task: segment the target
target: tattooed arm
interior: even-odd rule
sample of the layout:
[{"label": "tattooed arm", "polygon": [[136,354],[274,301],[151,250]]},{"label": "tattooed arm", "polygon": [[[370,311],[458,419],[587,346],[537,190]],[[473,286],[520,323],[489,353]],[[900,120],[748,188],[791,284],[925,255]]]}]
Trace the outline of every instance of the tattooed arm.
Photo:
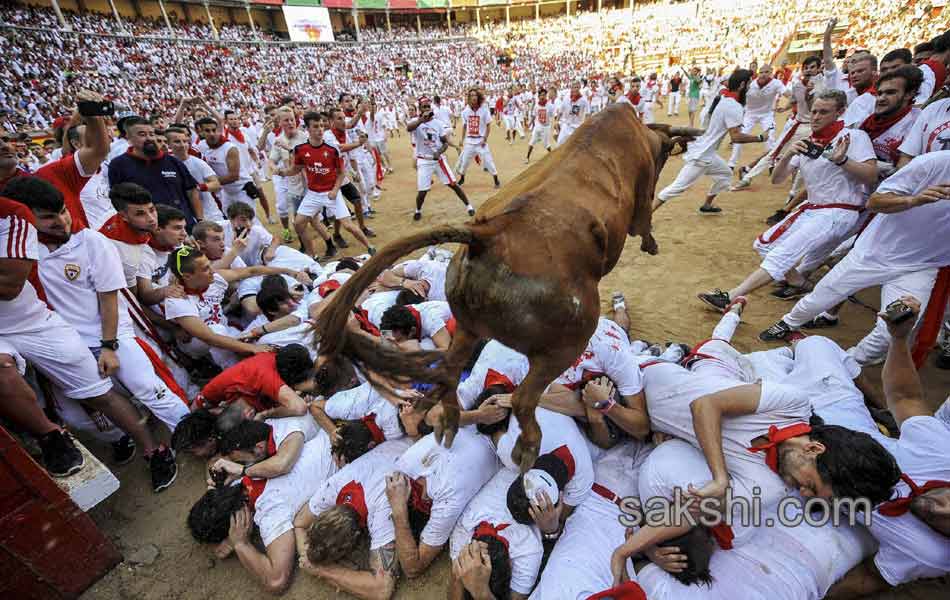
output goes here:
[{"label": "tattooed arm", "polygon": [[393,596],[396,582],[399,574],[398,563],[396,559],[395,542],[393,541],[380,548],[370,551],[369,562],[369,571],[357,570],[337,565],[310,565],[307,570],[312,574],[325,580],[340,589],[360,598],[371,600],[388,600]]}]

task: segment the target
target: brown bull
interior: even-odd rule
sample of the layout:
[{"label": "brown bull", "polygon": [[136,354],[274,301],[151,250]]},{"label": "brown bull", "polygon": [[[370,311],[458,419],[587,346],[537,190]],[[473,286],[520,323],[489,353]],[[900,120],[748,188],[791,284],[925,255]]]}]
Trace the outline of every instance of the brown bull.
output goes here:
[{"label": "brown bull", "polygon": [[[525,471],[531,467],[538,454],[541,434],[533,413],[543,390],[582,354],[599,319],[599,280],[616,266],[628,235],[640,235],[641,250],[655,255],[658,247],[651,234],[651,204],[658,175],[675,143],[696,132],[660,126],[653,131],[640,123],[629,104],[616,104],[592,117],[561,147],[520,175],[481,207],[472,222],[463,225],[436,227],[391,243],[365,265],[335,293],[316,326],[322,355],[343,353],[359,365],[393,377],[436,383],[432,400],[441,400],[444,411],[435,428],[437,438],[450,447],[458,426],[459,408],[455,392],[461,372],[480,339],[495,339],[529,357],[530,371],[513,395],[512,406],[522,431],[511,457]],[[346,322],[358,297],[383,271],[408,252],[439,243],[462,243],[447,269],[446,292],[457,326],[450,348],[444,354],[432,352],[404,353],[345,331]]]}]

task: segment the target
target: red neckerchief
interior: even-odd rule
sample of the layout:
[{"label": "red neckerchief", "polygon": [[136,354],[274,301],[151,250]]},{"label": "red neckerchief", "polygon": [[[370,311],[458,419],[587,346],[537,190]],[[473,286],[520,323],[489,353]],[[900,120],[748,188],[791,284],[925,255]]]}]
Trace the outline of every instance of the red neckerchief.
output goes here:
[{"label": "red neckerchief", "polygon": [[417,332],[416,337],[418,341],[422,341],[422,323],[421,316],[418,310],[414,307],[407,305],[406,307],[413,316],[415,320],[416,324],[416,330]]},{"label": "red neckerchief", "polygon": [[513,393],[515,387],[512,381],[506,376],[492,369],[488,369],[484,381],[483,388],[487,388],[493,385],[500,385],[504,387],[507,393]]},{"label": "red neckerchief", "polygon": [[873,82],[863,89],[859,90],[856,86],[855,90],[859,96],[865,93],[869,93],[873,96],[877,96],[877,91],[874,83]]},{"label": "red neckerchief", "polygon": [[657,81],[655,80],[648,80],[647,83],[647,87],[654,87],[657,85]]},{"label": "red neckerchief", "polygon": [[363,528],[367,528],[368,510],[366,505],[363,486],[354,479],[342,487],[336,498],[336,505],[346,505],[352,507],[358,514],[360,526]]},{"label": "red neckerchief", "polygon": [[360,419],[370,432],[372,439],[377,445],[383,443],[386,439],[385,435],[376,422],[376,413],[370,413]]},{"label": "red neckerchief", "polygon": [[508,540],[500,535],[500,532],[509,527],[509,523],[502,523],[496,526],[486,521],[480,521],[473,532],[472,539],[477,539],[481,537],[488,537],[496,540],[503,544],[506,550],[510,549]]},{"label": "red neckerchief", "polygon": [[341,144],[346,144],[346,138],[345,131],[336,129],[331,127],[331,131],[337,140]]},{"label": "red neckerchief", "polygon": [[632,580],[629,580],[621,584],[589,596],[586,600],[605,600],[609,599],[616,600],[647,600],[647,595],[637,582]]},{"label": "red neckerchief", "polygon": [[765,452],[765,462],[773,472],[778,473],[778,445],[786,440],[812,432],[809,424],[805,423],[797,423],[786,427],[780,428],[773,425],[769,427],[767,436],[769,441],[749,448],[749,452]]},{"label": "red neckerchief", "polygon": [[818,130],[812,131],[811,140],[817,144],[823,146],[827,146],[838,134],[844,127],[844,121],[838,120]]},{"label": "red neckerchief", "polygon": [[733,547],[734,533],[731,527],[725,523],[721,523],[717,525],[708,528],[708,530],[715,540],[720,548],[724,550],[731,550]]},{"label": "red neckerchief", "polygon": [[165,156],[165,152],[160,150],[158,154],[154,157],[147,157],[149,156],[141,157],[134,154],[134,149],[130,146],[126,153],[131,155],[138,160],[143,161],[147,164],[163,159]]},{"label": "red neckerchief", "polygon": [[905,514],[909,511],[912,500],[924,494],[929,491],[937,489],[950,488],[950,481],[937,480],[927,481],[924,485],[919,486],[907,475],[902,473],[901,478],[910,488],[910,492],[909,496],[888,501],[878,505],[877,510],[882,516],[895,517]]},{"label": "red neckerchief", "polygon": [[352,118],[355,114],[355,110],[348,110],[350,111],[344,110],[343,113],[347,118]]},{"label": "red neckerchief", "polygon": [[176,246],[167,245],[169,246],[162,245],[158,243],[157,239],[150,236],[150,238],[147,243],[153,249],[157,251],[164,252],[170,252],[174,250]]},{"label": "red neckerchief", "polygon": [[245,138],[242,132],[238,129],[225,128],[224,137],[225,141],[232,137],[239,143],[244,144],[246,143]]},{"label": "red neckerchief", "polygon": [[581,98],[581,94],[580,93],[576,94],[576,95],[572,93],[570,96],[571,103],[576,102]]},{"label": "red neckerchief", "polygon": [[946,79],[947,70],[944,64],[932,58],[929,58],[922,63],[930,67],[935,76],[935,80],[934,91],[939,90],[943,85]]},{"label": "red neckerchief", "polygon": [[738,93],[727,90],[721,90],[720,95],[724,97],[731,98],[739,102],[739,98]]},{"label": "red neckerchief", "polygon": [[375,337],[381,337],[381,334],[379,330],[369,319],[368,310],[361,308],[354,308],[353,311],[354,315],[360,326],[361,330],[374,336]]},{"label": "red neckerchief", "polygon": [[248,500],[252,508],[255,506],[256,502],[263,493],[269,479],[253,479],[249,476],[244,476],[241,481],[242,484],[247,494]]},{"label": "red neckerchief", "polygon": [[634,94],[631,92],[627,92],[626,96],[631,103],[636,106],[640,103],[641,97],[639,93]]},{"label": "red neckerchief", "polygon": [[908,106],[899,110],[891,116],[880,119],[875,113],[869,116],[861,124],[860,129],[866,132],[872,140],[876,139],[880,135],[885,132],[893,125],[902,119],[912,110],[912,106]]},{"label": "red neckerchief", "polygon": [[766,83],[759,83],[757,79],[756,82],[759,86],[759,89],[762,89],[766,87],[771,83],[772,79],[772,77],[768,77],[765,82]]},{"label": "red neckerchief", "polygon": [[151,238],[150,233],[141,233],[132,228],[119,214],[115,214],[103,224],[99,231],[108,238],[113,240],[135,245],[148,243]]},{"label": "red neckerchief", "polygon": [[198,149],[192,146],[189,146],[188,150],[188,154],[189,156],[193,156],[197,158],[202,158],[200,151],[196,150]]},{"label": "red neckerchief", "polygon": [[546,106],[547,102],[547,101],[546,97],[544,100],[538,100],[538,105],[539,107],[543,107]]},{"label": "red neckerchief", "polygon": [[331,293],[341,287],[341,283],[334,279],[328,279],[319,285],[317,289],[319,294],[321,298],[325,298]]},{"label": "red neckerchief", "polygon": [[410,478],[410,504],[417,510],[425,514],[431,514],[432,504],[432,500],[424,496],[421,484],[415,479]]},{"label": "red neckerchief", "polygon": [[445,329],[453,339],[457,328],[457,321],[453,315],[445,324]]},{"label": "red neckerchief", "polygon": [[562,445],[550,453],[556,457],[564,463],[568,472],[568,479],[573,478],[575,471],[575,460],[570,450],[567,445]]}]

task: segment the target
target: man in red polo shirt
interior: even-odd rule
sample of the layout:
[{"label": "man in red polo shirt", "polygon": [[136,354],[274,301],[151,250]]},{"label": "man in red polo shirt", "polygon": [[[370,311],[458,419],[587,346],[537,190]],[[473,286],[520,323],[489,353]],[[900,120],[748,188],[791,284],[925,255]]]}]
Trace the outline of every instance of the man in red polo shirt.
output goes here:
[{"label": "man in red polo shirt", "polygon": [[[72,217],[72,233],[88,227],[86,216],[79,195],[86,183],[97,171],[109,153],[110,138],[104,117],[81,117],[77,111],[72,115],[71,122],[76,124],[85,123],[83,144],[81,149],[56,161],[49,162],[38,170],[34,175],[53,184],[63,195],[65,204]],[[0,136],[0,190],[15,176],[29,175],[18,168],[13,138],[5,133]],[[80,92],[77,96],[77,101],[89,100],[94,101],[101,101],[102,97],[90,92]]]},{"label": "man in red polo shirt", "polygon": [[279,349],[276,353],[266,352],[257,354],[240,362],[225,370],[206,384],[191,408],[212,407],[243,401],[257,412],[257,419],[307,415],[307,405],[295,390],[309,389],[313,381],[314,365],[308,351],[301,344],[290,344]]}]

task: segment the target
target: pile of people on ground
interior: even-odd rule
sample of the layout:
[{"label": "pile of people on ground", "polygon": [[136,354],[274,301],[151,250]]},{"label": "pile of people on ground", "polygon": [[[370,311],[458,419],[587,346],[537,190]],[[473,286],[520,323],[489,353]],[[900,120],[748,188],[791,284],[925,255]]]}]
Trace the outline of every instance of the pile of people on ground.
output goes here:
[{"label": "pile of people on ground", "polygon": [[[626,301],[619,291],[578,360],[545,390],[535,414],[542,431],[540,456],[525,473],[511,459],[522,427],[510,401],[531,366],[526,357],[492,339],[478,346],[455,393],[463,413],[452,444],[434,435],[443,407],[432,404],[426,380],[397,380],[321,351],[313,329],[333,297],[376,251],[371,223],[380,182],[391,170],[387,143],[400,128],[415,147],[417,221],[435,178],[452,189],[469,215],[476,213],[462,186],[473,160],[501,185],[490,144],[501,124],[511,145],[531,134],[527,149],[562,145],[594,112],[630,110],[650,121],[656,78],[612,77],[595,87],[571,77],[535,88],[440,87],[458,100],[415,95],[400,119],[345,79],[324,82],[315,96],[294,96],[293,87],[259,106],[251,84],[244,99],[267,117],[251,128],[240,106],[216,90],[176,96],[177,110],[146,116],[111,104],[67,78],[47,83],[60,94],[44,98],[61,116],[54,143],[25,171],[16,134],[0,133],[0,418],[37,443],[40,458],[50,475],[67,478],[87,466],[67,427],[111,446],[110,465],[145,457],[156,494],[175,484],[179,460],[207,460],[210,477],[183,518],[192,537],[222,559],[234,557],[263,588],[278,593],[308,575],[363,598],[392,597],[400,578],[421,576],[447,545],[452,563],[450,598],[850,598],[950,572],[950,402],[933,412],[917,373],[929,355],[950,366],[950,341],[935,353],[950,294],[950,99],[940,99],[950,61],[950,32],[885,54],[853,53],[840,66],[832,56],[833,18],[825,27],[823,56],[808,57],[786,86],[767,64],[711,77],[704,132],[688,144],[677,179],[656,194],[655,211],[707,175],[714,181],[700,213],[715,216],[717,194],[748,189],[767,170],[774,185],[795,178],[788,200],[753,243],[763,263],[734,289],[701,292],[698,299],[723,316],[708,339],[662,344],[632,339]],[[448,350],[456,329],[446,290],[450,251],[435,247],[384,272],[360,295],[346,328],[382,353]],[[759,338],[788,345],[744,354],[729,344],[757,290],[773,285],[772,295],[798,303]],[[855,292],[880,285],[880,314],[869,334],[850,349],[801,329],[834,332],[840,308]],[[768,142],[764,153],[736,174],[716,151],[727,136],[734,145]],[[884,361],[882,398],[863,369]],[[783,133],[774,136],[776,111],[791,111]],[[703,88],[698,66],[679,85]],[[338,252],[352,243],[366,252],[354,258]],[[274,180],[273,204],[260,184],[267,176]]]}]

